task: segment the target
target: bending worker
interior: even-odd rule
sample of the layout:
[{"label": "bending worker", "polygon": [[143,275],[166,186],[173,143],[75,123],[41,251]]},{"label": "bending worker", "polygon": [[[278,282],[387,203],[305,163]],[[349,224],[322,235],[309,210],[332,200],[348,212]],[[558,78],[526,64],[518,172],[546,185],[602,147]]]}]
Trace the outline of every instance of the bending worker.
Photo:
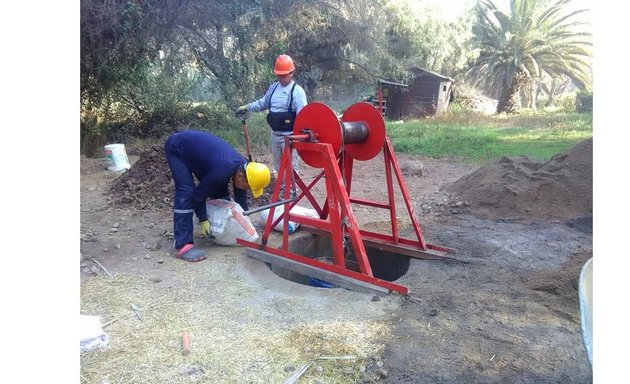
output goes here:
[{"label": "bending worker", "polygon": [[[240,106],[236,111],[237,116],[248,111],[258,112],[268,110],[267,121],[271,129],[271,145],[275,171],[279,171],[282,153],[284,148],[284,136],[291,134],[296,115],[307,103],[307,99],[304,89],[293,80],[295,69],[294,63],[290,56],[283,54],[276,59],[273,71],[276,76],[277,81],[271,84],[263,97],[246,105]],[[296,151],[293,151],[292,164],[293,169],[297,172],[298,168],[298,155]]]},{"label": "bending worker", "polygon": [[[175,185],[175,192],[173,216],[176,257],[193,262],[205,259],[208,255],[202,250],[194,247],[193,234],[193,213],[198,217],[203,235],[210,236],[210,230],[205,203],[207,199],[229,199],[228,182],[232,181],[233,185],[234,199],[245,211],[249,209],[247,191],[250,189],[254,198],[259,197],[270,181],[270,172],[266,165],[255,162],[249,162],[224,140],[210,133],[196,130],[185,130],[171,135],[166,141],[164,151]],[[198,180],[197,186],[192,176]]]}]

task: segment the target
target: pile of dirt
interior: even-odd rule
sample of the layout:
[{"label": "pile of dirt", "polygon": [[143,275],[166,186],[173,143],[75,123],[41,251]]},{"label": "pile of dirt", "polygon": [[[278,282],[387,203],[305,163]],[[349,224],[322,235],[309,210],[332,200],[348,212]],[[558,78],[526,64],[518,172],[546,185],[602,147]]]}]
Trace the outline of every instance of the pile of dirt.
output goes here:
[{"label": "pile of dirt", "polygon": [[592,137],[578,144],[570,151],[555,156],[546,163],[533,162],[526,157],[502,158],[497,162],[481,167],[476,171],[444,187],[452,198],[465,202],[469,210],[482,217],[508,219],[525,219],[538,218],[556,220],[567,220],[592,216]]},{"label": "pile of dirt", "polygon": [[498,101],[495,99],[490,98],[484,95],[476,89],[464,83],[454,86],[453,90],[454,94],[454,102],[469,110],[484,114],[491,115],[495,113]]},{"label": "pile of dirt", "polygon": [[139,159],[132,165],[130,169],[113,181],[108,195],[110,202],[114,205],[130,205],[138,209],[172,209],[172,199],[174,195],[174,182],[162,148],[158,146],[153,146],[139,153]]},{"label": "pile of dirt", "polygon": [[[130,169],[112,182],[108,196],[111,204],[121,206],[132,206],[138,209],[160,210],[167,209],[172,209],[172,201],[175,189],[172,176],[162,148],[158,146],[153,146],[139,153],[139,159],[132,165]],[[263,195],[256,199],[249,198],[249,207],[260,206],[270,202],[275,184],[273,179],[269,186],[265,188]],[[233,196],[231,183],[229,183],[230,196]]]}]

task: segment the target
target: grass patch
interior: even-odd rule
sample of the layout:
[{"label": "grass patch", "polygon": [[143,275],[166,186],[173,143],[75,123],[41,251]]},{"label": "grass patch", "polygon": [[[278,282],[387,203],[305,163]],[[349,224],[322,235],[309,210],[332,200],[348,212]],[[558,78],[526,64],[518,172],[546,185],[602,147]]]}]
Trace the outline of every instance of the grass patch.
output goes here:
[{"label": "grass patch", "polygon": [[[535,161],[543,162],[555,155],[569,150],[582,140],[592,137],[592,114],[585,113],[547,112],[524,111],[515,115],[486,115],[454,107],[439,117],[396,122],[386,121],[386,130],[396,152],[428,156],[435,158],[458,158],[462,160],[479,164],[494,161],[504,156],[526,156]],[[246,120],[250,146],[255,159],[257,154],[270,153],[270,129],[265,120],[266,113],[250,113]],[[245,156],[246,146],[241,121],[235,118],[230,124],[209,131],[226,140]],[[138,146],[130,142],[128,152],[134,153],[134,148]]]},{"label": "grass patch", "polygon": [[503,156],[526,156],[535,161],[546,161],[554,155],[568,150],[581,141],[592,137],[592,114],[564,113],[545,113],[523,112],[513,116],[499,115],[490,116],[462,111],[456,111],[439,117],[420,120],[411,120],[402,123],[386,122],[387,136],[391,138],[395,151],[404,153],[417,154],[438,158],[455,157],[468,161],[482,163],[496,160]]}]

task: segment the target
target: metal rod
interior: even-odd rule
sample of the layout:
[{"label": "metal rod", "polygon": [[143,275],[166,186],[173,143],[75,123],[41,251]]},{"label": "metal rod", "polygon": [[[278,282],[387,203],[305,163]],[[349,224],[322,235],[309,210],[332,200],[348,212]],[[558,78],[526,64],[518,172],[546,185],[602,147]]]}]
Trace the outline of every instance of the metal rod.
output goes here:
[{"label": "metal rod", "polygon": [[269,208],[285,204],[290,203],[296,200],[297,196],[291,198],[290,199],[282,200],[262,206],[251,209],[242,213],[243,215],[247,216],[254,213],[262,211]]},{"label": "metal rod", "polygon": [[312,139],[312,135],[308,134],[291,134],[293,135],[288,135],[288,139],[297,140],[310,140]]}]

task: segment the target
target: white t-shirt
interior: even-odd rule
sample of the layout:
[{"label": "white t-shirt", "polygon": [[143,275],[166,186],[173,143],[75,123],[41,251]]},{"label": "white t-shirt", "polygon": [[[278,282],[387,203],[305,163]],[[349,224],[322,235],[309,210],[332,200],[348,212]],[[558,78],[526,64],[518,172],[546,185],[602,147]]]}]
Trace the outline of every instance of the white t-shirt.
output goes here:
[{"label": "white t-shirt", "polygon": [[259,112],[269,109],[270,112],[287,112],[289,108],[289,102],[291,98],[291,90],[293,87],[293,91],[292,110],[297,113],[308,103],[304,89],[293,81],[284,86],[278,82],[273,82],[262,98],[248,104],[248,108],[250,111]]}]

